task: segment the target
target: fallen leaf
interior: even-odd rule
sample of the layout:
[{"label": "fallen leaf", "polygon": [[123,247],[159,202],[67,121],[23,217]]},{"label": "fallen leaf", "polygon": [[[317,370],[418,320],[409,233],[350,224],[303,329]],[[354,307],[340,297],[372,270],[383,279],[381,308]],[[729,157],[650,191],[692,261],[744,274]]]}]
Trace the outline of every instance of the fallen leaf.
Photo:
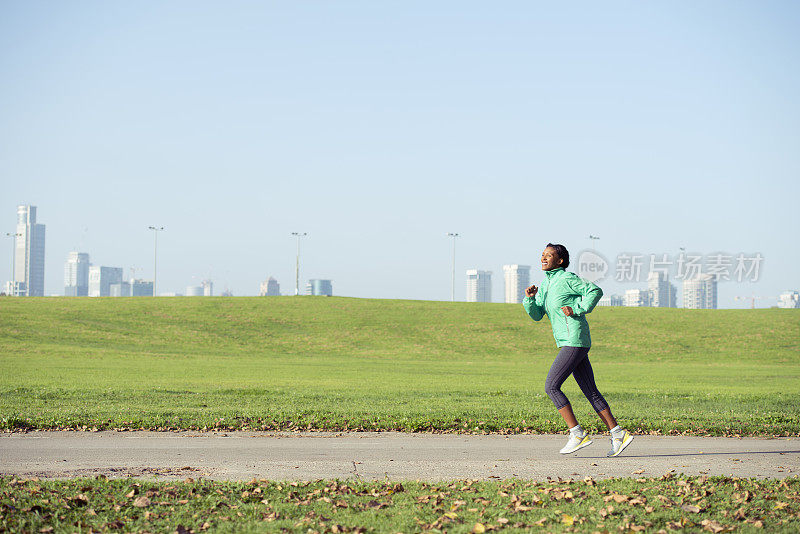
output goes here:
[{"label": "fallen leaf", "polygon": [[660,500],[666,505],[671,506],[675,504],[671,499],[663,495],[658,494],[657,497]]},{"label": "fallen leaf", "polygon": [[472,530],[473,534],[484,534],[486,531],[486,527],[481,523],[476,523]]},{"label": "fallen leaf", "polygon": [[443,515],[448,518],[452,520],[454,520],[459,516],[454,512],[445,512]]},{"label": "fallen leaf", "polygon": [[149,498],[145,496],[141,496],[134,500],[133,505],[134,507],[138,507],[141,508],[149,506],[151,502]]},{"label": "fallen leaf", "polygon": [[687,512],[694,513],[699,513],[701,510],[701,508],[695,505],[691,505],[685,504],[681,506],[681,509]]},{"label": "fallen leaf", "polygon": [[639,469],[634,471],[633,470],[632,474],[640,474],[644,473],[644,471],[643,469]]},{"label": "fallen leaf", "polygon": [[273,521],[280,518],[280,516],[279,512],[272,512],[263,518],[267,521]]},{"label": "fallen leaf", "polygon": [[700,522],[702,526],[703,524],[704,529],[716,534],[724,530],[726,530],[725,527],[718,522],[713,520],[706,519]]},{"label": "fallen leaf", "polygon": [[497,522],[504,525],[508,523],[509,521],[509,520],[503,517],[501,517],[497,519]]},{"label": "fallen leaf", "polygon": [[612,498],[617,504],[623,503],[629,500],[629,497],[626,495],[614,494],[613,496],[612,494]]},{"label": "fallen leaf", "polygon": [[71,502],[73,506],[83,506],[87,505],[89,501],[88,500],[87,496],[84,494],[80,494],[76,496],[75,496],[68,500]]},{"label": "fallen leaf", "polygon": [[563,514],[562,517],[561,523],[570,526],[574,524],[574,517],[567,514]]}]

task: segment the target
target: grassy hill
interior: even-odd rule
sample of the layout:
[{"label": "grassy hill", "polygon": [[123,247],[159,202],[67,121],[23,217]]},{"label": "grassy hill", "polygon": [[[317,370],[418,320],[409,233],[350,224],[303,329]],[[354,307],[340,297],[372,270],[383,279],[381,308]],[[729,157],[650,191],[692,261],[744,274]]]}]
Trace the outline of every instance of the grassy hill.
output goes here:
[{"label": "grassy hill", "polygon": [[[547,319],[534,324],[519,305],[308,297],[229,298],[0,298],[0,426],[6,428],[115,427],[142,428],[284,428],[542,432],[562,430],[564,426],[542,388],[547,371],[557,351]],[[800,314],[795,310],[696,310],[641,308],[597,308],[589,317],[594,343],[590,354],[599,386],[619,419],[634,430],[666,433],[800,435]],[[599,430],[599,422],[571,378],[564,387],[583,426]]]}]

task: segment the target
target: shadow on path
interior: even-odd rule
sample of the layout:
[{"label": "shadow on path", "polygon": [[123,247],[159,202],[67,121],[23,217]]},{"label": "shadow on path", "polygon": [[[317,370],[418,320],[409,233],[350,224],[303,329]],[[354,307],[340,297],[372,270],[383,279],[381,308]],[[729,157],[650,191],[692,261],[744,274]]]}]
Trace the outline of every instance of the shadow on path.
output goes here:
[{"label": "shadow on path", "polygon": [[[685,453],[653,454],[644,454],[634,455],[622,454],[618,457],[631,458],[665,457],[703,456],[702,457],[718,455],[755,455],[778,454],[784,455],[787,454],[800,454],[800,450],[791,450],[787,451],[744,451],[722,452]],[[582,459],[600,459],[607,458],[606,456],[581,456]]]}]

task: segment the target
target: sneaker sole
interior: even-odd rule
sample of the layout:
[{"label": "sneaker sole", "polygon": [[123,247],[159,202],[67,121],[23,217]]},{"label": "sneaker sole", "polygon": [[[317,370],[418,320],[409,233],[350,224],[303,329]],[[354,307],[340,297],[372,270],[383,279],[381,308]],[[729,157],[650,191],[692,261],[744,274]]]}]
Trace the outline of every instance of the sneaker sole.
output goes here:
[{"label": "sneaker sole", "polygon": [[630,434],[626,434],[629,439],[623,441],[618,451],[612,455],[608,456],[611,457],[615,457],[621,454],[629,444],[633,441],[634,437],[634,436]]},{"label": "sneaker sole", "polygon": [[570,454],[575,452],[593,443],[593,442],[587,435],[576,447],[571,450],[567,451],[558,451],[562,454]]}]

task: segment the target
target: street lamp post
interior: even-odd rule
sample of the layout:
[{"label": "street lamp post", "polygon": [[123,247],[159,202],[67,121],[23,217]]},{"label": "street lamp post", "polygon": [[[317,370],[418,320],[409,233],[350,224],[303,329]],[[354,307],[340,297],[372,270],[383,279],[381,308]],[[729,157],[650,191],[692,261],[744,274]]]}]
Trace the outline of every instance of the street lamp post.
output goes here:
[{"label": "street lamp post", "polygon": [[592,247],[594,253],[595,251],[595,241],[601,239],[597,236],[589,235],[589,238],[592,242]]},{"label": "street lamp post", "polygon": [[460,235],[457,233],[452,233],[448,232],[446,237],[450,237],[453,239],[452,244],[452,266],[451,289],[451,301],[454,302],[455,300],[455,259],[456,239]]},{"label": "street lamp post", "polygon": [[[668,306],[671,307],[671,284],[668,279],[667,281],[668,285],[668,300],[669,298]],[[681,252],[681,254],[685,253],[685,247],[678,247]],[[676,296],[676,302],[677,300],[677,294]],[[677,304],[675,307],[677,308]]]},{"label": "street lamp post", "polygon": [[153,292],[153,297],[157,296],[157,236],[159,231],[163,231],[164,227],[149,226],[148,228],[154,232],[154,269]]},{"label": "street lamp post", "polygon": [[20,233],[6,233],[5,235],[12,238],[12,244],[11,267],[11,277],[10,282],[11,296],[16,296],[15,266],[16,238],[23,235]]},{"label": "street lamp post", "polygon": [[295,296],[299,295],[299,276],[300,254],[300,238],[309,235],[305,232],[292,232],[291,235],[296,237],[297,241],[296,264],[296,279]]}]

